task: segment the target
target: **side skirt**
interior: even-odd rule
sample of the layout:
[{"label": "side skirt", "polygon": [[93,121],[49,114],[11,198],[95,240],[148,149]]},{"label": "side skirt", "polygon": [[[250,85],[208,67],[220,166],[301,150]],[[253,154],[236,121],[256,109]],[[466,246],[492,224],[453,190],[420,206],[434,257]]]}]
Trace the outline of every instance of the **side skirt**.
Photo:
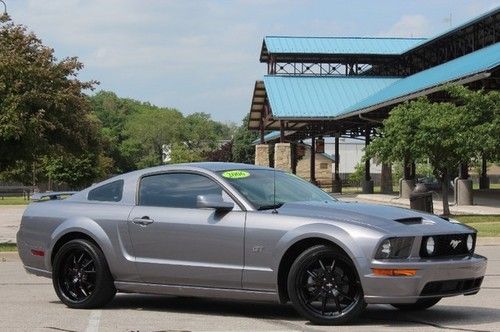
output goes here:
[{"label": "side skirt", "polygon": [[254,291],[250,290],[234,289],[214,288],[190,286],[170,285],[127,282],[115,281],[115,286],[117,290],[132,293],[137,293],[156,294],[182,296],[202,297],[226,299],[247,300],[273,302],[279,302],[278,294],[274,292]]}]

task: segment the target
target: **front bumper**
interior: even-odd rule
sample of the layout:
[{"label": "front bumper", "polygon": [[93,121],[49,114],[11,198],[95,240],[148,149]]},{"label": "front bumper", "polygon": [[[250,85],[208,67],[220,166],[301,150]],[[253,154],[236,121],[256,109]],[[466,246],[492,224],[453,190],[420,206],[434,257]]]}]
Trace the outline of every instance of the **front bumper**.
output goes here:
[{"label": "front bumper", "polygon": [[371,268],[394,269],[417,269],[416,276],[395,277],[385,276],[377,276],[369,272],[361,277],[366,303],[413,303],[422,298],[443,297],[459,295],[471,295],[477,293],[486,270],[487,259],[479,255],[474,255],[470,257],[441,259],[420,259],[416,261],[403,260],[399,261],[375,261],[371,262]]}]

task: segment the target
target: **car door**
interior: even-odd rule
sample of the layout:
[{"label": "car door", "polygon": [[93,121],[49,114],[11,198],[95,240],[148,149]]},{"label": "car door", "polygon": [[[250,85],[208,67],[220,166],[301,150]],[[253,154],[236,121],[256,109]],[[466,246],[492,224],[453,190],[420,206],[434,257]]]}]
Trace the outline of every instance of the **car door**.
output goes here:
[{"label": "car door", "polygon": [[245,212],[236,204],[231,212],[219,212],[212,209],[201,209],[196,207],[197,195],[222,194],[224,200],[235,202],[214,179],[204,174],[192,172],[170,172],[145,176],[140,179],[136,205],[131,212],[128,224],[136,258],[136,264],[143,282],[164,284],[232,288],[241,288],[244,250],[244,234]]}]

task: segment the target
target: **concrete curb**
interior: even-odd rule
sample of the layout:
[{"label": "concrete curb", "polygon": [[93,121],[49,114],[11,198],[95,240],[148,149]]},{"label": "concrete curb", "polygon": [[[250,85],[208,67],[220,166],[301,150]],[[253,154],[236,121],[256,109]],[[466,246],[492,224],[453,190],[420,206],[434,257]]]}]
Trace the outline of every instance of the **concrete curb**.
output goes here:
[{"label": "concrete curb", "polygon": [[20,258],[17,251],[13,251],[11,252],[0,252],[0,263],[5,262],[10,262],[19,261],[20,259]]},{"label": "concrete curb", "polygon": [[500,237],[479,237],[478,236],[476,245],[479,246],[500,246]]}]

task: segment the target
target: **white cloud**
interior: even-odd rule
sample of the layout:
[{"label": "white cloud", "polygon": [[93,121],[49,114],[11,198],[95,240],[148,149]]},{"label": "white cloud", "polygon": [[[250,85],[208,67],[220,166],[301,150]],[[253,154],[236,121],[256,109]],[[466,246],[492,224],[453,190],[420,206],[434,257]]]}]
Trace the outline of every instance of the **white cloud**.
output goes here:
[{"label": "white cloud", "polygon": [[395,23],[388,29],[379,33],[380,36],[393,37],[428,37],[430,33],[430,23],[428,19],[422,15],[417,14],[415,15],[404,15]]}]

